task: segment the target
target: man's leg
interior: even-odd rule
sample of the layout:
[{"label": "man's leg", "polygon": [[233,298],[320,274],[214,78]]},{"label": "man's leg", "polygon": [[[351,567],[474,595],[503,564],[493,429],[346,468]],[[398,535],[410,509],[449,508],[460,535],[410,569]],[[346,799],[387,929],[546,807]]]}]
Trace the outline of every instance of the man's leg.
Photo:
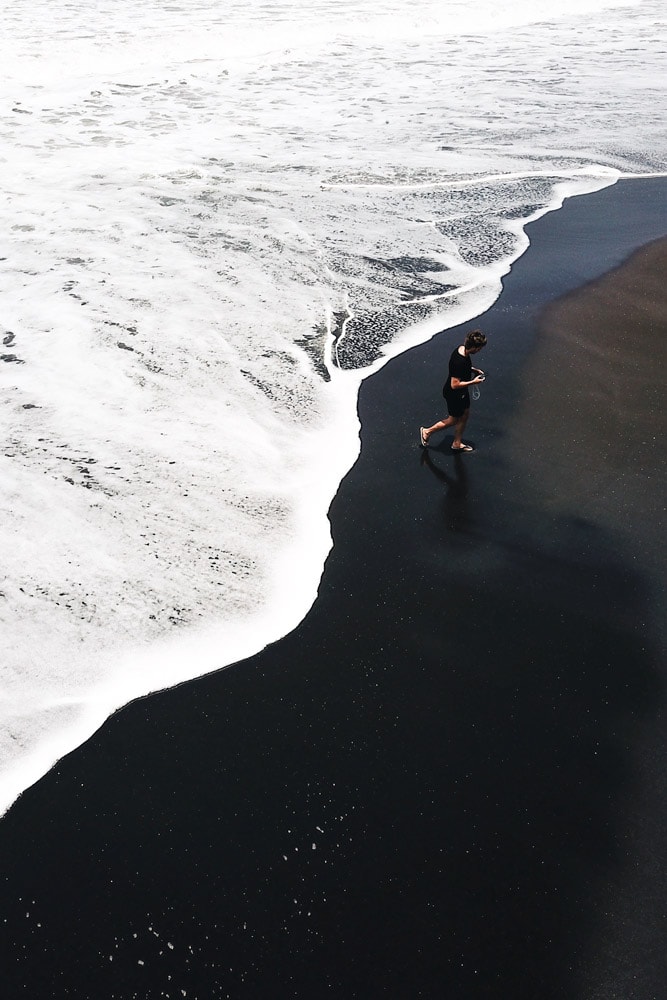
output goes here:
[{"label": "man's leg", "polygon": [[452,447],[454,450],[462,448],[462,435],[468,420],[469,413],[469,409],[467,409],[462,416],[455,421],[456,425]]},{"label": "man's leg", "polygon": [[433,432],[441,430],[454,425],[456,422],[456,418],[449,416],[447,418],[437,422],[429,428],[423,428],[422,436],[424,443],[427,443],[430,436]]}]

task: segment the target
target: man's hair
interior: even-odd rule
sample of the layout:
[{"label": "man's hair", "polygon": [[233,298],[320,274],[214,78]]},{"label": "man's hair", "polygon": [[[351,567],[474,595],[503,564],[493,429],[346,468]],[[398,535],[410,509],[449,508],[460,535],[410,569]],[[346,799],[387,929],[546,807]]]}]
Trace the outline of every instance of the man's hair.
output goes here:
[{"label": "man's hair", "polygon": [[485,346],[487,342],[486,336],[480,330],[475,330],[468,333],[465,339],[464,347],[468,350],[477,348],[481,348]]}]

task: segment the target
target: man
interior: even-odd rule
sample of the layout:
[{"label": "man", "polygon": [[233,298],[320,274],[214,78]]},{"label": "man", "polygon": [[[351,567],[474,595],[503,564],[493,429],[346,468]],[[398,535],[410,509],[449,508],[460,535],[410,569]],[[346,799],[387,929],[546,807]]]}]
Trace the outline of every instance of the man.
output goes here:
[{"label": "man", "polygon": [[449,361],[449,372],[443,390],[449,416],[428,428],[420,427],[420,445],[426,447],[432,433],[450,427],[454,427],[454,439],[451,447],[454,452],[473,452],[473,446],[463,443],[462,436],[468,419],[470,404],[469,386],[481,383],[484,379],[483,370],[472,367],[471,356],[477,354],[486,344],[487,338],[481,331],[476,330],[467,334],[464,344],[454,350]]}]

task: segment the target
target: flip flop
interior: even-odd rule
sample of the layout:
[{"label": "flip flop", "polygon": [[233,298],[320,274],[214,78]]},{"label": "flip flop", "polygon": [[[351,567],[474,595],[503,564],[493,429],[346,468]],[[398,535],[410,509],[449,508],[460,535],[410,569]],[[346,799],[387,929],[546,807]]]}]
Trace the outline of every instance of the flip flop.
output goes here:
[{"label": "flip flop", "polygon": [[474,448],[469,445],[465,444],[460,447],[456,447],[452,446],[451,449],[454,452],[473,452]]},{"label": "flip flop", "polygon": [[428,442],[424,437],[424,432],[425,428],[424,427],[420,427],[420,444],[422,448],[423,448],[427,447],[428,443]]}]

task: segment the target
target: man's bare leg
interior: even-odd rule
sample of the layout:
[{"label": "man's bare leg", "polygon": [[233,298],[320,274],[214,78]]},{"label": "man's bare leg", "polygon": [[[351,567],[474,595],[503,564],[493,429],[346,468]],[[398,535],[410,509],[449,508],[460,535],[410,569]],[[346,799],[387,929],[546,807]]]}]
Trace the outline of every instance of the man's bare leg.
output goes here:
[{"label": "man's bare leg", "polygon": [[437,431],[453,426],[456,422],[456,418],[449,416],[449,417],[436,423],[429,428],[422,428],[421,431],[424,444],[428,443],[428,440],[431,434]]},{"label": "man's bare leg", "polygon": [[452,447],[453,450],[461,450],[463,446],[462,438],[463,432],[467,423],[469,414],[469,409],[464,412],[463,416],[459,418],[455,421],[456,425]]}]

